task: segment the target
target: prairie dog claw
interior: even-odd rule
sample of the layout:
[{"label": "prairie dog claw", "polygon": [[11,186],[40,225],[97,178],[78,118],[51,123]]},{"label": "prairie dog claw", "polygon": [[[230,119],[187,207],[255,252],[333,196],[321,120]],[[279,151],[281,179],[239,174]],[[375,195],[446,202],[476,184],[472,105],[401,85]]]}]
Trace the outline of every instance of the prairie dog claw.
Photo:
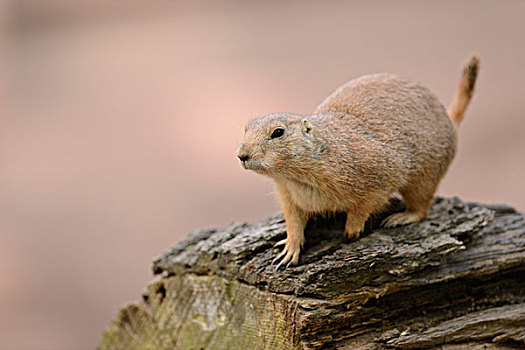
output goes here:
[{"label": "prairie dog claw", "polygon": [[286,264],[286,268],[292,265],[297,265],[299,258],[301,247],[300,243],[289,244],[291,243],[286,240],[277,242],[275,246],[284,244],[285,246],[283,250],[278,254],[272,262],[273,265],[282,258],[282,259],[276,267],[275,269],[276,271],[282,266],[280,265]]},{"label": "prairie dog claw", "polygon": [[284,240],[281,240],[275,243],[273,247],[277,247],[280,246],[285,245],[287,240],[286,239],[282,239]]},{"label": "prairie dog claw", "polygon": [[424,216],[423,214],[405,211],[400,213],[393,214],[388,217],[381,222],[381,227],[386,228],[392,228],[405,225],[412,223],[419,222]]}]

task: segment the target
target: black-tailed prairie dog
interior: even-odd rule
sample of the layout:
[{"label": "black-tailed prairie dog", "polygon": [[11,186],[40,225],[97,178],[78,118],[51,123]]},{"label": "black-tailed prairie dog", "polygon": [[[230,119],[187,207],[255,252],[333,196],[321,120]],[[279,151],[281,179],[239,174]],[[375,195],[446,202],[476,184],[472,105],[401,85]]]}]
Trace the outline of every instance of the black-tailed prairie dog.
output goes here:
[{"label": "black-tailed prairie dog", "polygon": [[456,152],[457,130],[473,92],[479,64],[478,56],[472,55],[465,64],[455,98],[447,111],[432,92],[418,83],[390,74],[367,75],[353,80],[340,87],[320,104],[310,116],[287,113],[274,113],[248,122],[243,140],[238,149],[237,155],[244,168],[270,177],[275,181],[286,223],[287,238],[281,242],[285,247],[275,260],[282,258],[280,263],[297,264],[304,239],[304,230],[309,218],[315,213],[347,212],[344,235],[352,239],[358,238],[368,217],[385,206],[394,192],[401,194],[406,204],[406,211],[388,216],[383,223],[386,228],[418,222],[428,214],[429,206],[438,185],[448,168]]}]

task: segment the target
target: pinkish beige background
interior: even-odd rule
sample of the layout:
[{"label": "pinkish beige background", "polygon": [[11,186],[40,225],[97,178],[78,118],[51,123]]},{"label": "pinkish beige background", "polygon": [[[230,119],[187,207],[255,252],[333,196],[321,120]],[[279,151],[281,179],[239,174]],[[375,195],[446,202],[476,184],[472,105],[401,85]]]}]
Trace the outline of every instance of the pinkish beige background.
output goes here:
[{"label": "pinkish beige background", "polygon": [[279,209],[268,180],[242,170],[234,154],[246,120],[276,111],[308,113],[337,86],[354,77],[371,72],[394,72],[423,81],[448,105],[454,93],[463,59],[476,50],[483,58],[477,91],[460,132],[459,153],[438,193],[480,202],[507,202],[523,210],[525,206],[524,170],[525,166],[525,1],[440,1],[294,2],[260,1],[226,2],[134,1],[46,1],[14,0],[1,2],[1,45],[0,214],[0,349],[94,349],[104,328],[122,304],[139,298],[144,285],[152,279],[151,260],[196,227],[224,226],[236,220],[255,221]]}]

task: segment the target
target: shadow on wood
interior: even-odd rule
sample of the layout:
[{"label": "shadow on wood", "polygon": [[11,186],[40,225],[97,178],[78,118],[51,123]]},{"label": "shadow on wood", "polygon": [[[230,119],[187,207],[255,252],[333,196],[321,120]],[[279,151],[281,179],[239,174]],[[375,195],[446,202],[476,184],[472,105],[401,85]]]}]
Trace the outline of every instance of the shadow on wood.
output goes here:
[{"label": "shadow on wood", "polygon": [[255,224],[235,223],[227,228],[195,231],[154,261],[154,273],[161,277],[149,285],[141,301],[123,308],[101,338],[100,349],[424,349],[512,349],[525,347],[525,217],[508,206],[465,203],[457,199],[436,198],[433,203],[429,216],[419,223],[393,229],[379,229],[378,222],[391,212],[402,210],[402,203],[395,199],[387,211],[370,219],[363,237],[355,242],[345,241],[342,236],[345,219],[344,215],[313,220],[306,229],[306,245],[298,266],[276,271],[271,262],[280,249],[272,246],[286,236],[284,219],[280,213]]}]

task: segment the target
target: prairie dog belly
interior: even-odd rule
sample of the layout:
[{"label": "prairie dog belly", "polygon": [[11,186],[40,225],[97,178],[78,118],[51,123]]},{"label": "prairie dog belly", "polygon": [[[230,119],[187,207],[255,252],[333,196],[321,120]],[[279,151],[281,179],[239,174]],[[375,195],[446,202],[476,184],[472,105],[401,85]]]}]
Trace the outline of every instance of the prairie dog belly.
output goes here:
[{"label": "prairie dog belly", "polygon": [[314,213],[334,212],[345,210],[344,206],[339,203],[326,193],[315,187],[309,184],[292,181],[287,181],[286,185],[291,195],[291,198],[297,206],[307,212]]}]

